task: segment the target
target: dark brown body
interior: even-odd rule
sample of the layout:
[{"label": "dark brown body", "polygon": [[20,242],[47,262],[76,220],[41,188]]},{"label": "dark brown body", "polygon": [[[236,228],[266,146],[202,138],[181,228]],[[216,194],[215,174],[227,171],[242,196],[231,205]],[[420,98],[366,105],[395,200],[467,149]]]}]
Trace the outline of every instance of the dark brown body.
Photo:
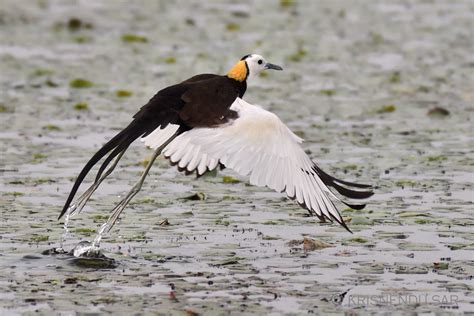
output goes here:
[{"label": "dark brown body", "polygon": [[211,74],[200,74],[192,77],[180,83],[161,90],[154,96],[135,114],[131,123],[102,147],[87,163],[76,180],[59,217],[64,215],[84,178],[95,164],[110,152],[109,156],[105,159],[97,174],[96,179],[98,179],[109,163],[120,153],[127,149],[130,144],[136,139],[147,135],[157,128],[164,128],[169,124],[175,124],[180,126],[179,133],[189,130],[195,127],[214,127],[236,118],[236,113],[229,109],[236,98],[244,95],[247,86],[245,81],[238,81],[226,76]]}]

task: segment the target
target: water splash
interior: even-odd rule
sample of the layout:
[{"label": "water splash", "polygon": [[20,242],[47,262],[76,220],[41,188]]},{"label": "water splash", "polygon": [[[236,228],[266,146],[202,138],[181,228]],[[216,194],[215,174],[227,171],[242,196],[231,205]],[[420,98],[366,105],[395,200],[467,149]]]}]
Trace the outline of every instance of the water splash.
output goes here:
[{"label": "water splash", "polygon": [[91,243],[88,241],[81,241],[72,249],[71,253],[72,253],[74,257],[81,257],[85,254],[88,253],[91,248]]},{"label": "water splash", "polygon": [[93,242],[92,243],[91,247],[99,249],[100,245],[100,242],[102,238],[104,233],[106,232],[109,227],[109,225],[108,220],[106,223],[102,224],[102,225],[97,234]]},{"label": "water splash", "polygon": [[59,249],[64,249],[64,244],[66,240],[69,235],[69,230],[68,226],[70,217],[70,215],[68,211],[65,216],[65,218],[63,226],[63,230],[64,230],[60,240],[60,245]]},{"label": "water splash", "polygon": [[100,254],[100,242],[103,236],[103,235],[108,227],[108,223],[104,223],[100,228],[97,234],[92,243],[88,241],[82,241],[77,244],[71,252],[71,254],[75,257],[89,257],[94,258],[99,256]]}]

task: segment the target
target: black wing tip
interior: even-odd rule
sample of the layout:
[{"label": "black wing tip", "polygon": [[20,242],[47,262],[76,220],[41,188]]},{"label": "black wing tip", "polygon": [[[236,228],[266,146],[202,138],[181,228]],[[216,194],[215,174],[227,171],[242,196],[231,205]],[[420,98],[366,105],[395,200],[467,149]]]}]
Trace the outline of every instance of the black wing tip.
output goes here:
[{"label": "black wing tip", "polygon": [[338,185],[343,185],[356,188],[369,189],[373,189],[374,187],[373,185],[369,184],[364,184],[346,181],[336,178],[330,175],[320,168],[314,162],[313,164],[313,169],[320,177],[326,185],[334,185],[334,184]]},{"label": "black wing tip", "polygon": [[338,223],[350,233],[353,234],[353,233],[349,227],[347,225],[343,219],[341,221],[337,221]]},{"label": "black wing tip", "polygon": [[[336,210],[341,218],[340,220],[331,213],[329,213],[329,217],[325,215],[322,213],[321,215],[317,214],[314,210],[310,209],[304,202],[302,203],[297,202],[299,206],[307,210],[310,214],[311,215],[318,217],[321,223],[325,223],[327,218],[330,222],[336,222],[340,225],[350,233],[353,234],[353,233],[347,225],[342,217],[342,216],[334,205],[333,203],[333,205]],[[291,200],[295,199],[295,197],[289,197]],[[366,206],[364,204],[362,208]]]},{"label": "black wing tip", "polygon": [[332,218],[339,224],[344,228],[350,233],[352,234],[353,233],[347,225],[344,220],[342,216],[337,208],[331,200],[330,202],[334,208],[337,212],[340,218],[341,219],[339,219],[333,215],[335,214],[329,213]]},{"label": "black wing tip", "polygon": [[340,219],[336,218],[333,214],[330,213],[331,218],[332,217],[331,221],[333,220],[335,221],[348,231],[349,233],[353,234],[353,233],[347,225],[344,220],[341,214],[338,215],[342,218]]},{"label": "black wing tip", "polygon": [[353,204],[347,203],[343,201],[341,202],[350,208],[356,210],[361,210],[365,208],[366,206],[366,204]]},{"label": "black wing tip", "polygon": [[60,220],[64,215],[68,209],[70,205],[70,201],[69,203],[67,203],[64,205],[62,210],[57,219],[58,220]]}]

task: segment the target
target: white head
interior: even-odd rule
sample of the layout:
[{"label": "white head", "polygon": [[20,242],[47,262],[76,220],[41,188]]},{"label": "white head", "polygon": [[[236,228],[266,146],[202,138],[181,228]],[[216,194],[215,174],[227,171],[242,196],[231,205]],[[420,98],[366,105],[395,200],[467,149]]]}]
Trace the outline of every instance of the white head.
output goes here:
[{"label": "white head", "polygon": [[269,63],[260,55],[254,54],[250,54],[245,56],[228,72],[227,76],[236,80],[241,81],[252,79],[262,71],[267,69],[282,70],[282,67]]}]

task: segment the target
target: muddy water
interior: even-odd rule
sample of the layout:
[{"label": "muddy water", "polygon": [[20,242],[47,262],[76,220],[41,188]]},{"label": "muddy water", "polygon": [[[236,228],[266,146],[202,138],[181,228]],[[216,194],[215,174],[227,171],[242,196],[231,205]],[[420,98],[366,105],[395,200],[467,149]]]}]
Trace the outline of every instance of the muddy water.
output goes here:
[{"label": "muddy water", "polygon": [[[473,164],[473,4],[469,1],[372,2],[368,1],[260,1],[256,3],[139,1],[3,1],[0,7],[1,162],[0,199],[0,314],[65,313],[156,313],[253,314],[369,312],[472,312],[474,225],[472,200]],[[306,141],[303,145],[320,166],[341,178],[376,184],[377,192],[364,211],[342,210],[354,235],[332,224],[321,224],[279,194],[246,185],[246,179],[226,171],[197,180],[179,174],[163,160],[158,160],[143,189],[100,245],[108,259],[81,261],[66,254],[42,254],[59,246],[63,223],[55,219],[78,171],[95,150],[129,121],[131,116],[156,90],[200,72],[224,73],[239,56],[257,51],[286,70],[255,79],[245,98],[275,112]],[[69,252],[79,241],[90,241],[113,206],[136,180],[151,152],[138,144],[132,147],[108,182],[104,183],[81,215],[72,219],[64,248]],[[333,246],[316,250],[304,246],[304,236]],[[199,191],[206,194],[206,200],[186,199]],[[232,176],[241,182],[228,183],[223,176]]]}]

